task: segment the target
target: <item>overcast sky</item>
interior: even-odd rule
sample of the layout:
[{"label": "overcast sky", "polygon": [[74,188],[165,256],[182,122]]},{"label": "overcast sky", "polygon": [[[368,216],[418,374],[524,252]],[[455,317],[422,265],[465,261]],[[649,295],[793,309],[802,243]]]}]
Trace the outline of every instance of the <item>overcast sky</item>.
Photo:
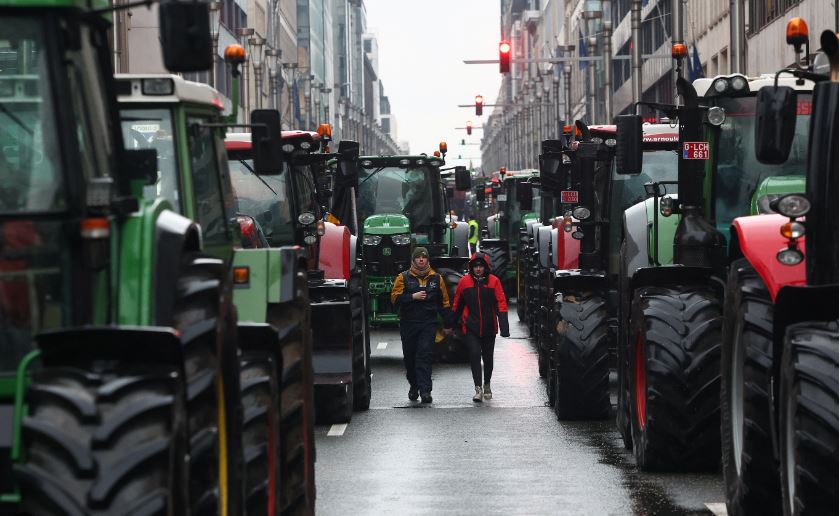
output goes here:
[{"label": "overcast sky", "polygon": [[[497,59],[500,30],[500,0],[365,0],[368,32],[376,34],[379,47],[379,74],[398,124],[398,138],[409,142],[411,152],[432,154],[442,139],[448,142],[447,165],[466,164],[471,156],[475,165],[480,164],[480,129],[468,137],[464,129],[456,130],[471,119],[474,127],[481,126],[493,108],[485,108],[483,118],[476,117],[474,109],[458,108],[458,104],[474,103],[475,94],[482,94],[486,104],[494,103],[501,81],[497,64],[465,65],[463,59]],[[460,146],[462,139],[477,145]],[[466,158],[461,161],[456,160],[459,154]]]}]

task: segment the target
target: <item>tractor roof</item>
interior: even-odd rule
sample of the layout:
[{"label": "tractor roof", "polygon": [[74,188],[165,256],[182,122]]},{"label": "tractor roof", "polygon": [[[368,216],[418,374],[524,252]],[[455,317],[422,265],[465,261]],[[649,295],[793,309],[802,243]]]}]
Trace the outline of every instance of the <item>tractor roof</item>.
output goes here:
[{"label": "tractor roof", "polygon": [[[773,86],[774,82],[775,74],[765,74],[755,77],[748,77],[742,74],[719,75],[712,78],[705,78],[697,79],[692,83],[699,97],[726,96],[742,96],[756,93],[761,88],[765,86]],[[746,80],[747,88],[741,91],[736,91],[731,88],[727,88],[723,94],[719,94],[713,87],[714,81],[730,81],[737,76]],[[779,76],[778,84],[791,87],[796,90],[803,91],[812,91],[814,87],[814,83],[809,80],[804,80],[803,84],[797,84],[797,79],[787,74],[783,74]]]},{"label": "tractor roof", "polygon": [[224,104],[220,93],[209,85],[186,80],[177,75],[169,74],[116,74],[115,79],[117,83],[118,98],[119,102],[144,103],[180,103],[185,102],[213,106],[220,111],[224,109]]},{"label": "tractor roof", "polygon": [[[312,144],[309,150],[313,151],[318,149],[317,143],[321,141],[321,136],[317,132],[294,130],[280,132],[283,141],[287,141],[297,146],[304,142]],[[238,133],[230,132],[226,134],[225,145],[226,150],[233,150],[246,151],[252,148],[251,133],[237,132]]]}]

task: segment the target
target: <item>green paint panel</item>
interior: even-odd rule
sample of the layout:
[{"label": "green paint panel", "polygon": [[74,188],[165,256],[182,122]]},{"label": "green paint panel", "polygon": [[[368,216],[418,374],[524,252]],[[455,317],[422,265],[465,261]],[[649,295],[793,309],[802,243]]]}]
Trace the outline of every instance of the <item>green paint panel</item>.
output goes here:
[{"label": "green paint panel", "polygon": [[282,263],[281,251],[278,249],[267,249],[267,266],[268,270],[267,285],[268,292],[267,299],[268,303],[279,303],[281,300]]},{"label": "green paint panel", "polygon": [[409,220],[406,216],[399,214],[380,214],[370,216],[365,220],[363,226],[364,234],[377,235],[391,235],[395,234],[408,233],[410,227]]},{"label": "green paint panel", "polygon": [[[246,322],[265,322],[267,314],[268,287],[270,281],[269,274],[268,253],[263,249],[243,249],[236,252],[233,259],[234,267],[249,267],[249,283],[245,285],[234,285],[234,300],[240,320]],[[277,289],[277,296],[279,299],[279,285]]]},{"label": "green paint panel", "polygon": [[[679,215],[673,215],[669,217],[663,217],[659,212],[658,206],[654,207],[654,198],[649,198],[644,201],[648,223],[649,239],[649,257],[653,265],[654,249],[654,214],[657,218],[658,230],[658,262],[662,265],[666,265],[673,264],[673,252],[674,240],[676,232],[680,219]],[[676,200],[678,198],[675,194],[670,196]]]},{"label": "green paint panel", "polygon": [[752,197],[750,205],[750,214],[755,215],[759,213],[758,206],[758,200],[765,195],[780,195],[790,193],[804,193],[806,187],[805,180],[805,176],[777,176],[764,179],[759,185]]}]

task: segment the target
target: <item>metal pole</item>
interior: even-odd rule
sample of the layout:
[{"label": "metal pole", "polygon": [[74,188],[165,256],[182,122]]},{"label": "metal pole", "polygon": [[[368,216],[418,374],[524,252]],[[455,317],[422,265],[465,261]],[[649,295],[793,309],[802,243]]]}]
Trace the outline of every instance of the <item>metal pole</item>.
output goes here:
[{"label": "metal pole", "polygon": [[730,21],[730,68],[729,73],[746,73],[746,54],[744,32],[744,6],[742,0],[729,0],[730,7],[729,11]]},{"label": "metal pole", "polygon": [[561,106],[560,91],[560,78],[555,75],[552,80],[554,87],[555,114],[556,136],[557,139],[560,139],[562,132],[562,125],[563,127],[562,118]]},{"label": "metal pole", "polygon": [[[672,0],[672,44],[684,43],[683,26],[683,0]],[[683,74],[681,65],[675,69],[675,79]]]},{"label": "metal pole", "polygon": [[633,0],[631,8],[631,42],[632,50],[631,59],[632,73],[631,78],[632,82],[633,102],[634,104],[641,101],[642,97],[642,76],[641,71],[642,67],[641,28],[641,0]]},{"label": "metal pole", "polygon": [[567,64],[564,67],[564,85],[566,101],[566,122],[570,124],[572,123],[573,116],[572,107],[572,100],[571,77],[572,72],[571,65]]},{"label": "metal pole", "polygon": [[[597,93],[596,76],[597,64],[593,62],[590,62],[587,67],[589,91],[589,104],[587,108],[587,123],[595,123],[597,119]],[[593,55],[597,53],[597,38],[594,34],[594,29],[593,32],[589,39],[590,48]],[[592,23],[594,25],[594,19]]]},{"label": "metal pole", "polygon": [[[612,82],[612,51],[611,47],[612,27],[612,20],[604,19],[602,23],[603,38],[604,74],[604,83],[603,87],[604,97],[604,123],[611,124],[613,119]],[[605,18],[610,11],[610,2],[606,0],[602,2]]]}]

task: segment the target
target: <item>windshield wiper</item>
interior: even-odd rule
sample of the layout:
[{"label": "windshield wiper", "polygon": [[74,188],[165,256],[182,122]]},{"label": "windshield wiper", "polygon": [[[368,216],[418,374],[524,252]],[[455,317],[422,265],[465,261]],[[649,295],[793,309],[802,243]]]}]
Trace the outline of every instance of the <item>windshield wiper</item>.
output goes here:
[{"label": "windshield wiper", "polygon": [[8,116],[12,120],[16,123],[25,131],[31,136],[34,136],[34,130],[30,129],[27,125],[14,114],[6,108],[4,104],[0,103],[0,110]]},{"label": "windshield wiper", "polygon": [[366,182],[370,179],[375,175],[383,170],[387,166],[382,166],[373,171],[373,172],[360,183],[359,184],[357,190]]},{"label": "windshield wiper", "polygon": [[276,196],[278,195],[276,191],[247,164],[244,160],[240,160],[240,163],[247,168],[248,172],[249,171],[255,176]]}]

